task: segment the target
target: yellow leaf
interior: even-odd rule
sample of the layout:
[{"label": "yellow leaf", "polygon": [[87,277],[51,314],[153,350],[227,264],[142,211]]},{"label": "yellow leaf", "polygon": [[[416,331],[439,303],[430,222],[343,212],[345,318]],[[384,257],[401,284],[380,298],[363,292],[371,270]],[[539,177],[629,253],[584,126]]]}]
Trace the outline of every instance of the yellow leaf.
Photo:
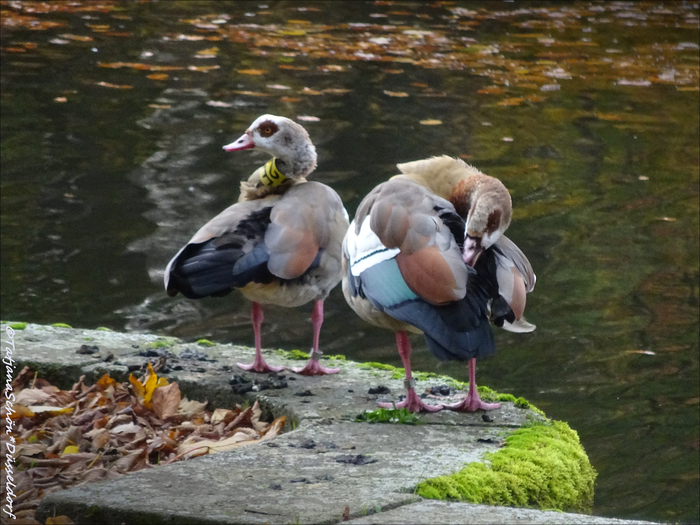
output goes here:
[{"label": "yellow leaf", "polygon": [[142,386],[144,387],[143,404],[145,407],[150,408],[150,404],[152,395],[157,386],[158,382],[158,378],[153,369],[150,363],[148,363],[148,375],[145,384]]},{"label": "yellow leaf", "polygon": [[420,124],[425,125],[441,125],[442,123],[442,121],[441,120],[433,119],[426,119],[420,121]]},{"label": "yellow leaf", "polygon": [[105,374],[97,381],[96,385],[97,385],[99,389],[104,390],[110,386],[116,386],[116,381],[107,374]]},{"label": "yellow leaf", "polygon": [[293,24],[304,25],[311,24],[311,22],[307,20],[287,20],[288,25],[289,24]]},{"label": "yellow leaf", "polygon": [[29,409],[33,414],[31,415],[44,414],[48,414],[52,416],[55,416],[63,414],[67,414],[71,413],[74,409],[73,407],[67,407],[63,408],[52,406],[33,406]]},{"label": "yellow leaf", "polygon": [[306,34],[306,31],[300,29],[298,30],[284,30],[279,32],[280,34],[288,36],[302,36]]},{"label": "yellow leaf", "polygon": [[252,75],[261,75],[267,73],[267,71],[266,70],[254,69],[246,69],[242,70],[237,70],[237,72],[241,74]]},{"label": "yellow leaf", "polygon": [[79,447],[74,445],[70,445],[65,447],[61,455],[63,456],[71,454],[75,454],[79,453]]},{"label": "yellow leaf", "polygon": [[147,79],[148,78],[152,80],[162,80],[166,79],[170,75],[163,73],[155,73],[153,74],[147,75]]},{"label": "yellow leaf", "polygon": [[132,386],[134,393],[139,401],[142,402],[143,398],[144,398],[145,390],[143,386],[133,374],[130,374],[129,381]]}]

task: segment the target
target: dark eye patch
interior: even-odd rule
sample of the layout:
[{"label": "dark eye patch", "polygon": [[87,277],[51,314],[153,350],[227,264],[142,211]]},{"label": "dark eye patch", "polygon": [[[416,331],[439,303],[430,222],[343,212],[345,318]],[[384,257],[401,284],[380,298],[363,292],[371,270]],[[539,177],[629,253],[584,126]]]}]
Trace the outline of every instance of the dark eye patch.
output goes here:
[{"label": "dark eye patch", "polygon": [[269,137],[276,133],[279,129],[278,125],[270,120],[266,120],[259,124],[257,130],[261,137]]}]

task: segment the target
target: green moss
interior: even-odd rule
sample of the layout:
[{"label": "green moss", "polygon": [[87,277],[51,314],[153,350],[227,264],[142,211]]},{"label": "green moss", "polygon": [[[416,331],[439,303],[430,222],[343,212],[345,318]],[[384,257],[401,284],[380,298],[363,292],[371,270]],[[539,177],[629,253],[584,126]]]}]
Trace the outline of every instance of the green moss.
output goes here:
[{"label": "green moss", "polygon": [[20,323],[13,323],[8,326],[14,330],[22,330],[26,329],[27,323],[23,322],[18,322]]},{"label": "green moss", "polygon": [[50,325],[51,327],[62,328],[71,328],[73,327],[65,323],[55,323]]},{"label": "green moss", "polygon": [[309,359],[309,353],[307,353],[297,349],[295,349],[288,351],[281,349],[279,349],[275,352],[279,355],[288,359],[297,360],[305,360]]},{"label": "green moss", "polygon": [[336,360],[339,361],[345,361],[347,360],[346,356],[342,354],[334,355],[327,355],[323,354],[322,359]]},{"label": "green moss", "polygon": [[554,421],[519,429],[506,439],[506,446],[495,453],[489,453],[485,455],[491,464],[472,463],[462,470],[449,476],[442,476],[426,480],[417,487],[417,495],[431,499],[462,501],[483,504],[500,505],[582,512],[590,512],[593,501],[593,485],[597,475],[580,443],[577,433],[564,422]]},{"label": "green moss", "polygon": [[411,412],[406,408],[396,409],[394,404],[394,408],[390,409],[380,408],[373,411],[365,411],[356,417],[355,421],[373,423],[391,423],[408,424],[412,425],[419,424],[419,417]]},{"label": "green moss", "polygon": [[372,369],[389,370],[393,370],[397,369],[394,366],[377,362],[366,362],[357,366],[361,369]]},{"label": "green moss", "polygon": [[106,327],[97,327],[96,330],[99,331],[112,332],[112,330],[110,328]]},{"label": "green moss", "polygon": [[522,397],[518,397],[515,401],[515,406],[519,408],[526,409],[530,407],[530,403],[524,398]]},{"label": "green moss", "polygon": [[211,347],[216,345],[216,343],[214,343],[207,339],[199,339],[197,342],[197,344],[208,347]]},{"label": "green moss", "polygon": [[159,340],[148,343],[144,346],[147,348],[153,349],[160,348],[169,347],[174,345],[174,341],[163,339],[159,339]]}]

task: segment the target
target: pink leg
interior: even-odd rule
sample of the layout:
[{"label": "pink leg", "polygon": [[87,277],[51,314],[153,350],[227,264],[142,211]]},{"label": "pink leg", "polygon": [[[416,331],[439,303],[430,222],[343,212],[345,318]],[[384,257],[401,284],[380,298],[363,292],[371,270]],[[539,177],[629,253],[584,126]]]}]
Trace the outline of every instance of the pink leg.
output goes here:
[{"label": "pink leg", "polygon": [[397,345],[406,373],[406,378],[404,382],[407,389],[406,399],[398,403],[379,403],[379,406],[385,408],[393,408],[394,406],[398,409],[405,408],[412,412],[436,412],[442,409],[443,405],[429,405],[424,403],[416,393],[414,388],[415,382],[412,377],[410,362],[411,344],[405,331],[397,331],[396,336]]},{"label": "pink leg", "polygon": [[446,405],[445,408],[455,411],[462,412],[473,412],[479,410],[490,410],[502,407],[500,403],[486,403],[481,400],[478,394],[475,381],[476,358],[472,358],[469,362],[469,376],[470,376],[468,393],[466,398],[461,402],[451,405]]},{"label": "pink leg", "polygon": [[314,331],[313,346],[309,360],[303,368],[292,368],[292,371],[307,376],[334,374],[341,370],[337,368],[327,368],[320,365],[319,360],[323,353],[319,349],[320,332],[323,321],[323,300],[318,300],[315,304],[312,314],[312,322]]},{"label": "pink leg", "polygon": [[285,367],[279,367],[269,366],[262,357],[261,348],[261,327],[264,316],[260,304],[256,302],[252,302],[251,316],[254,330],[255,346],[256,352],[253,364],[249,365],[237,363],[238,367],[244,370],[261,373],[279,372],[285,369]]}]

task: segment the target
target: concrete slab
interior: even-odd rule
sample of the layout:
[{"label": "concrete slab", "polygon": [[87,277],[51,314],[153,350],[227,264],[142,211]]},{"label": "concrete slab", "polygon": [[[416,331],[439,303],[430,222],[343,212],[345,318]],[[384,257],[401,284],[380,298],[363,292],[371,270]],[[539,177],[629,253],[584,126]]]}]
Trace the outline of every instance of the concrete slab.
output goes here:
[{"label": "concrete slab", "polygon": [[362,517],[352,521],[352,525],[385,525],[402,524],[425,525],[441,524],[462,525],[593,525],[652,525],[652,522],[631,520],[626,520],[579,514],[495,506],[478,505],[465,503],[422,500],[422,501],[384,512]]},{"label": "concrete slab", "polygon": [[[342,370],[338,375],[310,378],[284,372],[266,384],[269,376],[242,372],[234,364],[253,361],[253,349],[234,345],[205,346],[144,334],[122,334],[102,331],[59,328],[28,324],[14,333],[16,373],[26,364],[57,385],[66,389],[84,373],[93,381],[106,372],[121,381],[132,371],[167,351],[169,367],[160,374],[178,382],[182,393],[192,399],[209,400],[213,407],[230,408],[234,403],[258,401],[269,418],[287,415],[287,432],[266,442],[142,471],[114,480],[89,484],[48,495],[37,510],[37,518],[67,514],[77,524],[178,524],[339,523],[345,514],[360,523],[510,523],[581,523],[585,521],[544,521],[572,515],[523,509],[495,510],[504,508],[420,500],[413,492],[420,481],[460,470],[469,462],[482,462],[485,452],[495,452],[514,430],[543,419],[538,413],[507,403],[484,419],[481,413],[457,414],[447,411],[421,416],[421,426],[357,423],[353,420],[364,410],[374,410],[378,400],[396,400],[403,391],[402,379],[392,379],[392,372],[342,360],[329,362]],[[275,351],[264,351],[269,363],[295,367],[303,364]],[[417,392],[444,383],[444,379],[433,378],[418,381]],[[389,388],[389,393],[378,395],[367,392],[380,384]],[[625,523],[619,520],[599,522],[585,515],[586,523]],[[79,353],[83,344],[92,348],[93,354]],[[440,397],[428,396],[427,401],[439,402]],[[9,338],[2,325],[3,342]]]}]

